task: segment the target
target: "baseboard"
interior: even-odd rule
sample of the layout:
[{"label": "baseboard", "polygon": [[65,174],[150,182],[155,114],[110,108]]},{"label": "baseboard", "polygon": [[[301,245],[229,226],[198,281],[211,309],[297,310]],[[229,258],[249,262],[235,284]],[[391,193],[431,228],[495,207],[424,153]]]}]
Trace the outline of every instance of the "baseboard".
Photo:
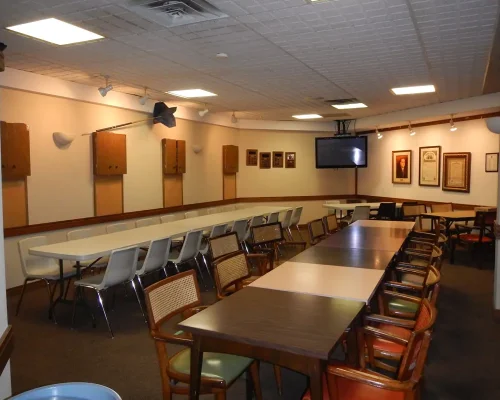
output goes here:
[{"label": "baseboard", "polygon": [[[26,292],[27,292],[39,289],[45,287],[46,283],[42,280],[36,280],[38,281],[33,281],[27,284],[26,288]],[[7,288],[6,293],[8,297],[12,297],[20,295],[22,291],[23,285],[19,285],[21,286],[16,286],[8,289]]]}]

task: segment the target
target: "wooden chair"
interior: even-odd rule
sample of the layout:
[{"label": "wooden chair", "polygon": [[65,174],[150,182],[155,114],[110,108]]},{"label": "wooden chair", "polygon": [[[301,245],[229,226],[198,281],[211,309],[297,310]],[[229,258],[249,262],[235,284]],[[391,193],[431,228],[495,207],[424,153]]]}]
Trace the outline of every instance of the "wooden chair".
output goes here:
[{"label": "wooden chair", "polygon": [[330,235],[340,230],[340,226],[339,226],[337,218],[335,214],[330,214],[322,218],[324,227],[325,230],[327,235]]},{"label": "wooden chair", "polygon": [[[195,272],[191,270],[165,279],[150,286],[145,289],[145,297],[150,323],[150,334],[154,340],[158,356],[162,381],[163,400],[171,400],[173,394],[189,395],[190,371],[190,348],[193,342],[191,336],[185,332],[169,333],[163,330],[161,326],[175,316],[181,315],[186,318],[201,311],[207,307],[201,306],[200,293]],[[226,398],[226,391],[244,371],[249,371],[253,382],[256,398],[261,400],[262,396],[257,362],[249,358],[226,354],[206,352],[204,354],[201,375],[201,394],[214,394],[216,400],[222,400]],[[166,343],[179,345],[187,347],[169,357]]]},{"label": "wooden chair", "polygon": [[[212,261],[213,262],[226,255],[242,250],[238,236],[236,232],[232,232],[209,239],[209,250]],[[251,253],[247,254],[247,258],[251,261],[256,261],[259,273],[259,275],[263,275],[274,268],[274,256],[269,252],[265,253]]]},{"label": "wooden chair", "polygon": [[322,240],[327,237],[327,232],[325,231],[325,227],[322,220],[320,219],[315,219],[317,220],[310,221],[307,226],[308,226],[308,230],[310,238],[310,242],[311,246],[316,244]]},{"label": "wooden chair", "polygon": [[[421,380],[431,338],[431,331],[419,329],[417,333],[411,336],[406,343],[406,347],[396,374],[396,379],[391,379],[367,368],[363,352],[360,353],[360,369],[352,368],[345,365],[337,364],[328,365],[323,382],[323,400],[420,400]],[[398,341],[391,335],[386,333],[374,331],[371,327],[366,327],[359,332],[359,346],[364,347],[366,342],[376,338],[382,338],[387,340]],[[311,400],[310,391],[303,396],[302,400]]]},{"label": "wooden chair", "polygon": [[260,250],[263,249],[270,248],[276,260],[279,260],[280,247],[293,246],[298,246],[302,247],[302,251],[306,249],[307,243],[303,241],[287,241],[283,235],[283,232],[280,221],[274,223],[270,223],[263,225],[251,227],[252,248]]},{"label": "wooden chair", "polygon": [[[371,368],[380,368],[393,373],[397,372],[397,368],[394,363],[390,364],[382,360],[400,361],[412,336],[418,335],[419,331],[431,330],[435,322],[437,313],[435,308],[428,299],[419,299],[419,307],[418,311],[415,315],[415,320],[396,318],[378,314],[371,314],[364,317],[365,327],[368,327],[375,335],[366,341],[365,356]],[[393,340],[383,337],[391,334]]]},{"label": "wooden chair", "polygon": [[456,235],[451,236],[452,240],[450,262],[454,263],[455,250],[458,243],[467,246],[472,258],[474,248],[479,251],[478,260],[478,266],[481,267],[482,263],[484,249],[486,246],[493,245],[495,241],[494,234],[494,227],[496,216],[496,211],[477,211],[473,226],[461,223],[457,223],[455,224],[457,231]]}]

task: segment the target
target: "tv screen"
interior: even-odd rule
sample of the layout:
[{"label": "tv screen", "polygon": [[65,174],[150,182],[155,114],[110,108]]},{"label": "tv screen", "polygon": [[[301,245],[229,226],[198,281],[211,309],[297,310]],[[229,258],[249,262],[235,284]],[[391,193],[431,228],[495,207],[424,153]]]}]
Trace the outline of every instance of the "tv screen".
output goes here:
[{"label": "tv screen", "polygon": [[363,168],[367,167],[367,136],[346,136],[342,137],[316,138],[316,168]]}]

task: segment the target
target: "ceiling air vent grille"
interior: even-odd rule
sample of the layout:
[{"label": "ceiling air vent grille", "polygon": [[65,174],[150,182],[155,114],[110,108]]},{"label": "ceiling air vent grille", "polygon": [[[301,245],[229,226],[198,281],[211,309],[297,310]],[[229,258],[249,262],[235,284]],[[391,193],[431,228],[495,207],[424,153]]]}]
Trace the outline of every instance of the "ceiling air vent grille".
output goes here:
[{"label": "ceiling air vent grille", "polygon": [[124,7],[146,19],[166,27],[172,27],[227,17],[227,13],[226,15],[205,0],[131,0]]}]

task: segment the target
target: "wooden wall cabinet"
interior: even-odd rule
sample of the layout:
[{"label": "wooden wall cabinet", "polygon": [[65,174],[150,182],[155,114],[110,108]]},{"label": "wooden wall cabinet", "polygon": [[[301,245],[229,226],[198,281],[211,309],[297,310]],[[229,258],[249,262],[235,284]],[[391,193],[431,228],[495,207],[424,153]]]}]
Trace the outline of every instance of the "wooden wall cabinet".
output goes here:
[{"label": "wooden wall cabinet", "polygon": [[228,174],[233,174],[239,172],[239,150],[238,146],[232,145],[223,145],[223,173]]},{"label": "wooden wall cabinet", "polygon": [[93,136],[94,175],[103,176],[122,175],[127,173],[126,142],[126,135],[120,134],[116,134],[109,132],[94,132]]},{"label": "wooden wall cabinet", "polygon": [[164,175],[182,174],[186,172],[186,144],[184,140],[162,139],[162,148],[163,168]]},{"label": "wooden wall cabinet", "polygon": [[27,125],[22,123],[8,123],[1,121],[1,160],[2,178],[5,180],[16,180],[23,179],[31,174],[30,156],[29,133]]}]

